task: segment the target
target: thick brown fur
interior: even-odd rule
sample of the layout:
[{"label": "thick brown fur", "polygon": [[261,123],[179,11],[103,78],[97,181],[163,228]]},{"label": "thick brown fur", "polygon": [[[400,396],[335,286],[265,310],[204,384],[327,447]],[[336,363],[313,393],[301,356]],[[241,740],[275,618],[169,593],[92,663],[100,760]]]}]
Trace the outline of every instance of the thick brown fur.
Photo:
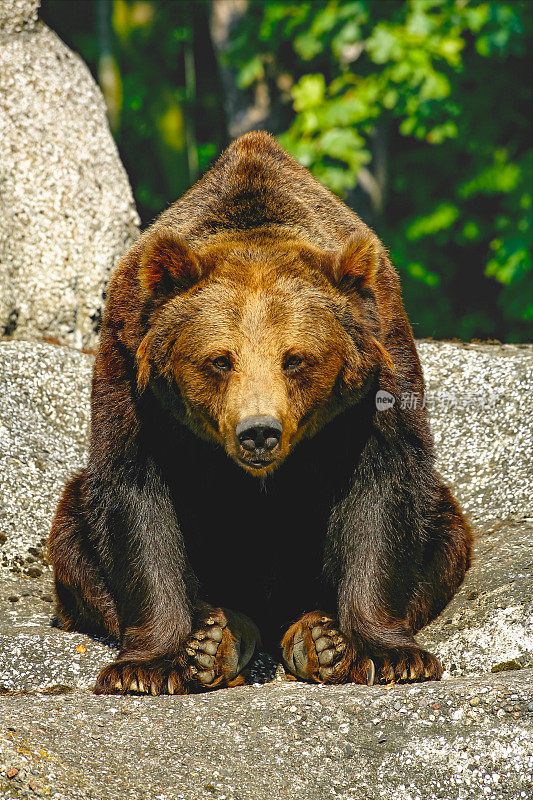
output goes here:
[{"label": "thick brown fur", "polygon": [[[216,609],[221,604],[241,609],[259,625],[265,647],[274,651],[282,639],[285,664],[305,679],[330,682],[440,678],[441,664],[417,645],[412,636],[439,613],[454,595],[469,565],[471,533],[455,501],[435,470],[432,440],[422,403],[403,409],[400,399],[406,391],[421,399],[425,386],[410,326],[403,308],[397,274],[377,236],[265,133],[255,132],[234,141],[214,167],[152,225],[123,257],[111,282],[93,375],[91,444],[87,467],[66,486],[50,535],[50,557],[55,569],[59,618],[65,629],[110,634],[121,640],[120,657],[98,677],[97,692],[122,691],[140,677],[155,692],[192,690],[186,647],[199,624],[193,611],[199,597]],[[239,425],[258,418],[272,420],[280,431],[252,456],[249,441],[238,435]],[[232,634],[218,650],[218,675],[226,674],[221,660],[234,658],[241,634]],[[375,408],[376,391],[387,390],[397,401],[385,411]],[[337,666],[329,673],[319,661],[324,650]],[[241,631],[247,654],[254,637],[246,626]],[[300,666],[291,668],[296,641]]]}]

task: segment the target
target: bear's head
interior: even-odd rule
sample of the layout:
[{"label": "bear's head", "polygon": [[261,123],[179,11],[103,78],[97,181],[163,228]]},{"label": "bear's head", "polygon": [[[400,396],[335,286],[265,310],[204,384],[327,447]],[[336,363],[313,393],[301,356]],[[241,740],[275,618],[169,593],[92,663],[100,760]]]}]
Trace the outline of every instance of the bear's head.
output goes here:
[{"label": "bear's head", "polygon": [[148,330],[137,352],[138,386],[142,393],[149,383],[174,414],[198,434],[222,445],[230,457],[251,474],[263,477],[280,465],[302,437],[312,436],[330,419],[362,397],[379,367],[390,365],[390,359],[378,340],[379,332],[374,291],[380,260],[380,243],[370,231],[353,235],[339,252],[323,251],[308,243],[263,232],[243,233],[217,237],[193,251],[171,228],[153,228],[146,239],[139,262],[139,280],[144,294]]}]

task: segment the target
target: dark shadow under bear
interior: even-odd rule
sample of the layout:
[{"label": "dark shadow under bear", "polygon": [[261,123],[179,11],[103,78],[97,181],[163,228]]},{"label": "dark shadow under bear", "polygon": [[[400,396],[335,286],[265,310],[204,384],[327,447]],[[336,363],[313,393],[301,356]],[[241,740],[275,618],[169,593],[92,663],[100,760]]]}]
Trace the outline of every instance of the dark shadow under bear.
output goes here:
[{"label": "dark shadow under bear", "polygon": [[[148,229],[122,259],[111,283],[93,375],[90,455],[86,468],[68,483],[58,507],[48,546],[55,570],[58,618],[65,629],[115,636],[122,646],[117,660],[100,672],[95,691],[171,693],[238,684],[258,642],[275,655],[281,643],[285,667],[298,678],[329,683],[439,679],[443,669],[436,658],[418,646],[413,635],[444,608],[458,588],[469,565],[471,534],[457,504],[435,470],[432,440],[422,402],[423,380],[412,334],[402,306],[398,277],[377,237],[343,204],[301,167],[266,133],[250,133],[235,141],[210,171]],[[375,407],[378,390],[395,399],[383,409]],[[400,403],[405,392],[419,402]]]}]

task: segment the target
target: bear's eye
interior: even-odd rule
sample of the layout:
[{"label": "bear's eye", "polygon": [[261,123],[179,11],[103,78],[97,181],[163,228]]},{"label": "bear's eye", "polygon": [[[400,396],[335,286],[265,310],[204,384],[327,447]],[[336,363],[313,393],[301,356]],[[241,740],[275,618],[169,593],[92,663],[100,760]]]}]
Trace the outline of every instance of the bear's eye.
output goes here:
[{"label": "bear's eye", "polygon": [[212,364],[215,368],[217,370],[221,372],[228,372],[231,370],[232,366],[231,360],[225,356],[220,356],[212,359]]},{"label": "bear's eye", "polygon": [[289,372],[297,369],[302,365],[304,361],[302,357],[297,355],[288,355],[285,359],[283,366],[284,370]]}]

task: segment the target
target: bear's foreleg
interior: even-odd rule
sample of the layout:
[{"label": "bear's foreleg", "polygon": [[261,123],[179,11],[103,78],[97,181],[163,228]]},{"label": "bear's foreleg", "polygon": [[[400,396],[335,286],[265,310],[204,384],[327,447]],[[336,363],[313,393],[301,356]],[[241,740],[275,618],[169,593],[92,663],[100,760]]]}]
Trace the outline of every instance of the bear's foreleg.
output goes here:
[{"label": "bear's foreleg", "polygon": [[[471,541],[470,531],[455,502],[435,471],[430,447],[413,436],[386,437],[375,433],[368,441],[357,468],[349,494],[333,509],[328,534],[326,573],[337,588],[338,608],[317,638],[314,629],[318,623],[311,621],[310,638],[305,630],[310,620],[299,620],[296,636],[312,643],[309,664],[318,663],[318,669],[305,668],[315,680],[320,674],[330,682],[370,682],[369,677],[374,669],[376,682],[407,680],[439,679],[443,673],[439,660],[418,645],[413,634],[441,611],[457,590],[468,567]],[[334,656],[334,668],[330,674],[321,661],[316,642],[329,636],[328,644],[319,643],[329,653],[336,635],[343,639],[334,646],[342,650],[342,657]],[[336,632],[333,636],[328,634],[328,626]]]},{"label": "bear's foreleg", "polygon": [[184,671],[188,661],[183,647],[192,629],[192,606],[194,601],[195,581],[186,560],[182,537],[175,510],[157,464],[152,458],[137,451],[132,458],[122,454],[119,461],[108,456],[96,463],[91,456],[86,473],[84,500],[84,510],[88,525],[89,535],[111,593],[115,601],[120,622],[120,636],[121,650],[116,661],[101,671],[94,688],[96,693],[109,693],[130,685],[148,686],[151,692],[167,691],[170,677],[176,692],[186,691]]},{"label": "bear's foreleg", "polygon": [[56,614],[59,625],[63,630],[80,632],[92,635],[120,637],[120,624],[115,603],[105,583],[88,539],[84,517],[82,497],[85,475],[81,473],[70,481],[66,486],[56,512],[48,542],[48,558],[54,568],[56,596]]},{"label": "bear's foreleg", "polygon": [[[108,470],[101,466],[92,472],[90,464],[84,479],[83,508],[78,511],[85,519],[86,534],[115,601],[121,647],[117,660],[103,669],[94,687],[97,694],[133,692],[157,694],[175,694],[243,683],[242,671],[252,656],[259,638],[257,628],[248,618],[231,611],[211,607],[204,603],[194,605],[195,580],[187,563],[175,510],[155,462],[148,458],[143,462],[127,463]],[[70,540],[63,545],[64,552],[75,559],[76,555]],[[98,618],[98,604],[87,605],[88,612]],[[82,585],[79,591],[87,593],[87,585]],[[60,564],[56,562],[56,576]]]}]

